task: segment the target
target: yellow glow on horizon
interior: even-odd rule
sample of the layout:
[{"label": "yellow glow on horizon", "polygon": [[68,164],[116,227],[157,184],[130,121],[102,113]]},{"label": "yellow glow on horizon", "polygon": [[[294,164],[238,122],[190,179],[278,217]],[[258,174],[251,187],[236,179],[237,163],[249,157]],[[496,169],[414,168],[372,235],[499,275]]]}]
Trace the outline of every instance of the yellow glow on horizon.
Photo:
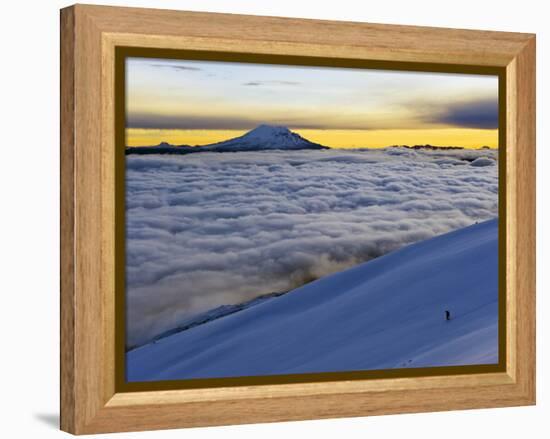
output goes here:
[{"label": "yellow glow on horizon", "polygon": [[467,148],[477,148],[483,146],[498,148],[498,130],[455,128],[439,128],[437,129],[398,129],[374,130],[294,130],[301,135],[311,141],[337,148],[354,148],[363,147],[376,148],[394,145],[421,145],[428,144],[436,146],[459,146]]},{"label": "yellow glow on horizon", "polygon": [[[430,144],[436,146],[459,146],[467,148],[478,148],[482,146],[488,146],[492,148],[498,148],[498,129],[444,128],[435,129],[397,129],[377,130],[291,129],[310,141],[336,148],[358,148],[362,147],[375,148],[396,145],[405,145]],[[166,129],[144,129],[126,128],[127,146],[150,146],[165,142],[175,145],[204,145],[222,141],[245,134],[248,130],[188,130]]]}]

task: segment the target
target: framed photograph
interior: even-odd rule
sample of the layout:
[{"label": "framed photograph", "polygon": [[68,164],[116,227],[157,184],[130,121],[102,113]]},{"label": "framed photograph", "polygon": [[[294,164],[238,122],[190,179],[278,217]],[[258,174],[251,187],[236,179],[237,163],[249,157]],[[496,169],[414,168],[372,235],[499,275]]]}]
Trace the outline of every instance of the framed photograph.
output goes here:
[{"label": "framed photograph", "polygon": [[535,36],[526,34],[78,5],[61,10],[61,429],[76,434],[535,404]]}]

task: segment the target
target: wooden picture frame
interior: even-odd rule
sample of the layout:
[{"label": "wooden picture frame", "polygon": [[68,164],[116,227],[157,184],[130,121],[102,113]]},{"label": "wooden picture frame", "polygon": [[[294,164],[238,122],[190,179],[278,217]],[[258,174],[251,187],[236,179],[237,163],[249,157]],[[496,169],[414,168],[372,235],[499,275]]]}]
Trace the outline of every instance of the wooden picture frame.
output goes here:
[{"label": "wooden picture frame", "polygon": [[[527,34],[327,21],[83,5],[77,5],[61,10],[61,430],[77,434],[294,420],[525,405],[535,404],[535,35]],[[501,114],[505,181],[505,200],[501,207],[506,219],[503,232],[505,256],[503,263],[505,286],[505,357],[500,370],[466,374],[435,374],[431,376],[395,376],[230,386],[122,392],[117,386],[116,347],[121,335],[116,329],[117,302],[114,295],[119,281],[115,269],[117,229],[122,226],[116,220],[117,193],[115,189],[116,162],[115,103],[115,54],[119,47],[197,51],[221,54],[244,53],[258,57],[281,56],[356,61],[395,68],[443,71],[450,67],[488,69],[499,73],[506,112]]]}]

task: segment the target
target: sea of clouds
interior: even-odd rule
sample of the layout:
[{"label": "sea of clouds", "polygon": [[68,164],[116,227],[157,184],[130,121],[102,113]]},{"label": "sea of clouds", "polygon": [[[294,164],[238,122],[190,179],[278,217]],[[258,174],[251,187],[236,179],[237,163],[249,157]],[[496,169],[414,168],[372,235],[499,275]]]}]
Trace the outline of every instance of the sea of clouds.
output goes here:
[{"label": "sea of clouds", "polygon": [[139,345],[192,316],[219,305],[239,303],[262,294],[289,290],[312,280],[374,258],[405,245],[498,216],[498,179],[497,152],[493,150],[475,150],[433,151],[389,148],[384,150],[271,151],[238,153],[203,153],[163,156],[159,155],[127,156],[126,192],[127,268],[127,347]]}]

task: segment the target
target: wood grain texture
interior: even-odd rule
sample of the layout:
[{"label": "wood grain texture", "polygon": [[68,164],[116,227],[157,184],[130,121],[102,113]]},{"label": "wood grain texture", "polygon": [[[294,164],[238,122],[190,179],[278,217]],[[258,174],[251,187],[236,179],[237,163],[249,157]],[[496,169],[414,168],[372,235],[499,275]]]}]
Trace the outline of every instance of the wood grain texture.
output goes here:
[{"label": "wood grain texture", "polygon": [[512,378],[516,380],[517,363],[516,359],[517,345],[517,292],[516,288],[517,270],[516,258],[517,236],[517,194],[515,190],[517,186],[517,175],[515,163],[517,163],[517,124],[516,115],[518,110],[517,105],[517,73],[515,59],[507,66],[506,81],[507,115],[506,134],[506,182],[507,186],[506,195],[506,247],[507,251],[506,268],[506,279],[507,301],[506,305],[507,319],[507,370]]},{"label": "wood grain texture", "polygon": [[60,27],[61,31],[60,74],[60,143],[60,188],[60,233],[61,237],[60,256],[61,279],[60,288],[60,309],[61,313],[60,332],[61,349],[60,366],[60,379],[61,387],[60,391],[61,417],[61,428],[66,431],[75,431],[74,423],[76,406],[75,393],[75,315],[76,307],[74,301],[75,296],[74,279],[74,198],[75,194],[74,177],[74,151],[75,145],[74,130],[75,116],[74,93],[74,74],[75,70],[74,47],[75,43],[74,14],[74,9],[62,10]]},{"label": "wood grain texture", "polygon": [[515,284],[512,289],[516,296],[515,316],[516,358],[516,381],[521,384],[525,393],[535,400],[535,379],[536,355],[535,350],[536,314],[535,310],[536,294],[535,276],[536,258],[536,210],[536,168],[535,164],[536,154],[536,62],[535,39],[531,38],[514,60],[516,97],[514,120],[510,124],[515,124],[514,135],[515,160],[511,172],[515,172],[515,185],[508,188],[515,198],[514,203],[516,216],[511,218],[511,223],[516,225],[513,233],[515,240],[514,253],[512,263],[516,264],[515,273]]},{"label": "wood grain texture", "polygon": [[[75,434],[321,418],[534,404],[535,396],[535,46],[534,35],[356,23],[76,5],[61,11],[61,278],[61,429]],[[114,52],[116,46],[145,47],[360,59],[412,63],[466,64],[506,68],[507,115],[506,119],[507,245],[507,344],[506,373],[386,379],[149,392],[114,393],[114,219],[115,207],[114,184]]]},{"label": "wood grain texture", "polygon": [[94,6],[80,6],[103,31],[134,36],[145,35],[160,43],[165,38],[177,38],[184,36],[197,39],[206,38],[219,44],[227,41],[231,51],[241,50],[239,45],[243,43],[257,43],[259,53],[271,53],[275,50],[282,50],[286,54],[293,49],[309,49],[308,55],[312,56],[361,58],[376,60],[395,60],[402,61],[506,66],[525,43],[527,34],[404,26],[274,17],[270,17],[147,9]]}]

